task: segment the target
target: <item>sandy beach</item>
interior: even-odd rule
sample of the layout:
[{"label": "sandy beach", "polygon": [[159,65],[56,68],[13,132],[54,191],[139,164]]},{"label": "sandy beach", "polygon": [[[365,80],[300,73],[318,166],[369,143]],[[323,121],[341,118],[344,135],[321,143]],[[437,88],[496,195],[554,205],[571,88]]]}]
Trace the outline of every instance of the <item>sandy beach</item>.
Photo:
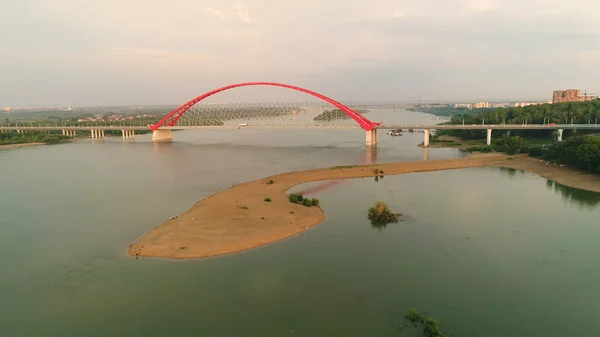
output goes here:
[{"label": "sandy beach", "polygon": [[9,149],[13,149],[17,148],[34,146],[45,145],[45,143],[25,143],[21,144],[16,144],[0,145],[0,150]]},{"label": "sandy beach", "polygon": [[[488,166],[511,168],[533,172],[567,186],[600,192],[600,176],[590,175],[525,156],[509,156],[495,154],[477,154],[467,158],[448,160],[386,163],[377,165],[328,168],[286,173],[240,184],[231,187],[196,203],[192,208],[173,219],[169,219],[149,231],[129,248],[128,253],[132,256],[143,256],[185,259],[207,257],[232,253],[257,247],[296,235],[311,227],[321,223],[325,220],[324,212],[318,207],[306,207],[289,202],[285,192],[296,185],[308,182],[375,176],[374,169],[383,170],[386,175]],[[265,197],[271,198],[272,202],[264,202]],[[274,184],[268,184],[268,180],[273,180]]]}]

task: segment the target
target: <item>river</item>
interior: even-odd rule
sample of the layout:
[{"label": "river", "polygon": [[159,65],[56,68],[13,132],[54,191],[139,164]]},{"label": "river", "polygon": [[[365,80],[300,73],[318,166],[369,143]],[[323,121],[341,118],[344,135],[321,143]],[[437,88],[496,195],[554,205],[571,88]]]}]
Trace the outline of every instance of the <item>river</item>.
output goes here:
[{"label": "river", "polygon": [[[453,158],[465,155],[452,149],[423,149],[415,146],[422,141],[422,133],[391,137],[381,133],[378,151],[366,151],[363,130],[269,130],[241,129],[174,132],[175,143],[152,144],[149,135],[138,136],[134,142],[108,138],[103,143],[86,140],[75,143],[0,151],[0,336],[404,336],[402,316],[413,306],[442,321],[442,329],[458,336],[600,336],[600,269],[596,260],[600,253],[600,194],[566,188],[526,172],[486,168],[411,174],[385,178],[348,180],[310,195],[320,199],[327,218],[326,222],[297,237],[238,254],[198,260],[133,259],[125,254],[127,245],[166,218],[187,210],[194,202],[232,184],[286,171],[374,162]],[[368,207],[377,199],[385,200],[393,210],[409,214],[409,220],[374,229],[365,217]],[[402,111],[373,111],[375,121],[433,123],[429,115]],[[294,189],[305,189],[316,185],[307,184]]]}]

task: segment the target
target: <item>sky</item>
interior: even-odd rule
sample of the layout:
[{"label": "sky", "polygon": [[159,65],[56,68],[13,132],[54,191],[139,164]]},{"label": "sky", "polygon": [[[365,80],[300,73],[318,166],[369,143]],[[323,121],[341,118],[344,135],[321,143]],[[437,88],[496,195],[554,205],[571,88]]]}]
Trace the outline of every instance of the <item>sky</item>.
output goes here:
[{"label": "sky", "polygon": [[424,101],[527,100],[551,100],[552,90],[574,88],[600,93],[600,0],[352,0],[232,0],[6,0],[0,4],[0,106],[53,106],[155,104],[179,104],[210,90],[233,83],[251,81],[273,81],[301,86],[340,100],[417,102],[421,93]]}]

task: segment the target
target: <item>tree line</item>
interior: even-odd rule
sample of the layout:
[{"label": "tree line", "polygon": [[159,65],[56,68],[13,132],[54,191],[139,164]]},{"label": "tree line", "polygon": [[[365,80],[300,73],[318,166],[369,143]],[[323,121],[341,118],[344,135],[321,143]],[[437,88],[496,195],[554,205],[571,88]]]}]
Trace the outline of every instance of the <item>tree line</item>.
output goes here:
[{"label": "tree line", "polygon": [[564,142],[554,142],[547,147],[532,147],[528,152],[532,156],[540,157],[551,162],[571,166],[591,173],[600,174],[600,136],[594,135],[578,135],[567,138]]},{"label": "tree line", "polygon": [[17,132],[0,133],[0,145],[8,145],[17,144],[34,143],[55,144],[68,142],[71,137],[67,136],[34,131],[17,133]]},{"label": "tree line", "polygon": [[[503,130],[493,130],[493,140],[492,146],[476,146],[467,150],[487,152],[493,151],[504,152],[508,154],[527,153],[532,156],[539,157],[554,163],[566,165],[592,173],[600,174],[600,135],[593,135],[599,131],[592,129],[580,130],[575,129],[571,130],[564,130],[562,143],[557,141],[557,133],[553,130],[511,130],[509,135]],[[459,114],[451,117],[450,124],[534,124],[546,124],[550,123],[563,124],[597,124],[600,120],[600,99],[586,102],[574,102],[536,105],[532,106],[491,109],[473,114]],[[455,136],[464,139],[486,139],[486,130],[442,130],[437,133],[438,136],[447,135]],[[527,138],[540,138],[542,137],[548,138],[549,144],[545,146],[536,146],[528,144]]]}]

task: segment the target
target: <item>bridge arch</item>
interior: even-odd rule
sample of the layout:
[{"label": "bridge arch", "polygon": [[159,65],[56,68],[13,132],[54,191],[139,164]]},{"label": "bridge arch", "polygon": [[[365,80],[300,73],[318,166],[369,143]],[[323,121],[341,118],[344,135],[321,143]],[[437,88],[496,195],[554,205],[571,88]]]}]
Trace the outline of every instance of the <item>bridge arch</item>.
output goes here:
[{"label": "bridge arch", "polygon": [[372,122],[354,110],[343,104],[328,97],[313,91],[296,86],[273,82],[244,82],[225,86],[208,92],[196,97],[180,106],[167,115],[157,123],[149,126],[154,132],[163,126],[174,126],[177,121],[193,106],[203,100],[218,93],[235,88],[250,86],[264,86],[279,87],[293,90],[305,93],[317,98],[330,104],[341,110],[360,125],[364,129],[369,131],[382,123],[378,123]]}]

